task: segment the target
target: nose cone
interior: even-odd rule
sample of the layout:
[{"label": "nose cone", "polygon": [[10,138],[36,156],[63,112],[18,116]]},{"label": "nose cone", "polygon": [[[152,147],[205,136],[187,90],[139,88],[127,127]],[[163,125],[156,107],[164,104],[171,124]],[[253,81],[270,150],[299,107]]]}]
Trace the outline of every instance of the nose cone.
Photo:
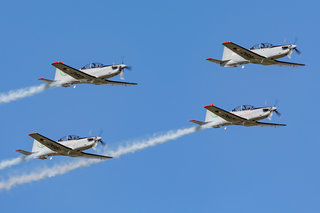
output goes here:
[{"label": "nose cone", "polygon": [[293,45],[290,46],[291,49],[295,49],[297,46],[293,44]]},{"label": "nose cone", "polygon": [[269,111],[273,111],[272,112],[277,110],[277,107],[271,107],[271,110]]},{"label": "nose cone", "polygon": [[96,141],[100,141],[102,138],[103,137],[96,137]]},{"label": "nose cone", "polygon": [[127,65],[123,64],[118,65],[122,68],[120,69],[123,69],[127,67]]}]

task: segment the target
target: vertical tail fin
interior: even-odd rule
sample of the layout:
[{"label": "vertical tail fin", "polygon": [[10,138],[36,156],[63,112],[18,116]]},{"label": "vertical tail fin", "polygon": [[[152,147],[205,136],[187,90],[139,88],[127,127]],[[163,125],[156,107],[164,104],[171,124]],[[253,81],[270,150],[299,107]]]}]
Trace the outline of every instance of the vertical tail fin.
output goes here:
[{"label": "vertical tail fin", "polygon": [[216,117],[218,116],[216,115],[210,111],[208,110],[206,110],[205,122],[209,122],[213,120],[214,120],[215,116]]},{"label": "vertical tail fin", "polygon": [[[54,80],[57,81],[64,79],[67,75],[67,74],[60,70],[61,69],[56,68],[55,76]],[[59,63],[63,63],[61,62],[56,62],[52,63],[52,65]]]},{"label": "vertical tail fin", "polygon": [[57,81],[64,79],[66,75],[67,74],[63,72],[57,68],[56,67],[56,71],[54,80]]},{"label": "vertical tail fin", "polygon": [[40,151],[43,147],[46,147],[40,143],[36,140],[34,140],[32,150],[32,152],[36,152]]},{"label": "vertical tail fin", "polygon": [[235,53],[229,49],[230,48],[224,47],[223,56],[222,57],[222,61],[229,60],[233,59],[232,58],[232,55]]}]

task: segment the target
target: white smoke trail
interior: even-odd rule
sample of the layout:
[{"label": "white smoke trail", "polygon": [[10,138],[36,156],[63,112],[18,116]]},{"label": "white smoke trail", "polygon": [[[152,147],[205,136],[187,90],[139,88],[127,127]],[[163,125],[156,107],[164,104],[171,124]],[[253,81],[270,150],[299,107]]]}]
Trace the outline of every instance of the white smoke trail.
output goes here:
[{"label": "white smoke trail", "polygon": [[34,86],[33,86],[16,90],[12,90],[6,93],[1,93],[0,96],[0,103],[8,103],[16,100],[19,99],[34,95],[35,94],[39,93],[49,88],[48,84],[40,84],[42,85]]},{"label": "white smoke trail", "polygon": [[54,87],[58,87],[66,83],[68,83],[68,81],[58,81],[60,82],[55,82],[48,84],[42,84],[37,86],[33,86],[15,90],[12,90],[6,93],[0,93],[0,103],[7,103],[20,99],[27,97],[32,96],[36,94],[40,93],[50,88]]},{"label": "white smoke trail", "polygon": [[[61,175],[78,168],[82,167],[89,166],[95,163],[102,162],[101,160],[92,159],[88,160],[82,159],[84,160],[80,160],[66,164],[53,166],[52,168],[46,168],[39,172],[35,172],[28,174],[24,174],[20,176],[12,177],[5,181],[0,181],[0,191],[4,189],[10,190],[14,186],[40,180],[42,179],[49,178],[53,177],[57,175]],[[150,138],[146,140],[140,141],[136,141],[132,143],[129,143],[125,146],[120,146],[114,151],[109,151],[101,153],[103,154],[111,154],[115,157],[119,157],[124,154],[133,153],[137,151],[142,150],[148,147],[153,146],[164,143],[195,132],[196,132],[209,127],[201,126],[203,127],[192,127],[183,129],[179,129],[174,131],[170,131],[162,135]]]},{"label": "white smoke trail", "polygon": [[20,157],[16,158],[8,160],[4,160],[0,162],[0,170],[11,167],[12,166],[20,163],[29,159],[30,158],[24,157]]}]

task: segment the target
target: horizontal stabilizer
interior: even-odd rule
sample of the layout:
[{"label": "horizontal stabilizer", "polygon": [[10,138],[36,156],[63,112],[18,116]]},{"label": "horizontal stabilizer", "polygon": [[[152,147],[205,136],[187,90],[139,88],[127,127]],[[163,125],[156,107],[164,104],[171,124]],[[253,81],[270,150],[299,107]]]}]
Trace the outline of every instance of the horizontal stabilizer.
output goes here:
[{"label": "horizontal stabilizer", "polygon": [[207,60],[220,65],[223,66],[229,61],[231,60],[221,60],[210,58],[205,59]]},{"label": "horizontal stabilizer", "polygon": [[42,81],[49,84],[54,82],[54,80],[51,80],[43,78],[39,78],[38,80]]},{"label": "horizontal stabilizer", "polygon": [[190,122],[200,125],[204,125],[208,123],[209,122],[205,122],[196,120],[190,120]]},{"label": "horizontal stabilizer", "polygon": [[17,151],[18,152],[25,155],[30,155],[33,153],[28,151],[27,151],[19,149],[15,151]]}]

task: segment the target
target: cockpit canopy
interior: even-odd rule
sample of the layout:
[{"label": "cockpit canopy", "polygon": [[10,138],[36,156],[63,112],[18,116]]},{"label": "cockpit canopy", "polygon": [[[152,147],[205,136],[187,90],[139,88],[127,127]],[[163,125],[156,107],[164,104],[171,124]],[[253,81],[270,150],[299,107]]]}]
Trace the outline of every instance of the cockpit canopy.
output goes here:
[{"label": "cockpit canopy", "polygon": [[235,108],[232,110],[233,112],[237,111],[241,111],[250,110],[254,109],[254,107],[250,105],[242,105],[240,106],[239,106]]},{"label": "cockpit canopy", "polygon": [[76,140],[80,139],[80,137],[75,135],[67,135],[69,136],[65,136],[59,139],[58,141],[60,142],[61,141]]},{"label": "cockpit canopy", "polygon": [[250,48],[250,50],[258,49],[269,48],[273,47],[275,45],[273,45],[269,43],[261,43],[257,44]]},{"label": "cockpit canopy", "polygon": [[81,68],[81,70],[89,69],[102,67],[106,66],[101,63],[95,62],[92,63],[90,63]]}]

